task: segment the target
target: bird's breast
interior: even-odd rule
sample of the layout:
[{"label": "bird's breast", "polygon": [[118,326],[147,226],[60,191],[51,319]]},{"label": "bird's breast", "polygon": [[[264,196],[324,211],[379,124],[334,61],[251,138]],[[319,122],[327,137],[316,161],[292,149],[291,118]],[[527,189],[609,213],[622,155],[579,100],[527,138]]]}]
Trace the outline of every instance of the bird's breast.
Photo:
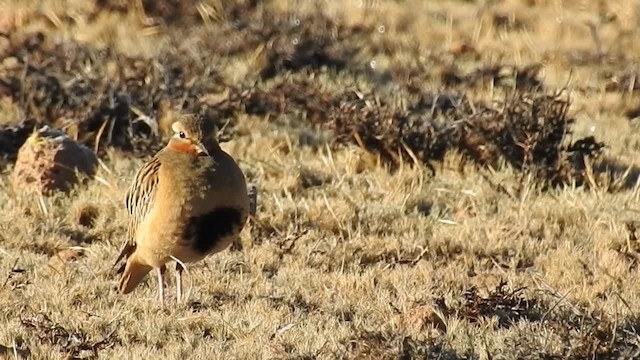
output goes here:
[{"label": "bird's breast", "polygon": [[172,245],[171,254],[185,262],[196,261],[200,258],[223,249],[235,239],[244,226],[248,215],[248,197],[243,174],[235,162],[226,154],[216,154],[212,157],[201,156],[197,157],[181,154],[168,153],[162,161],[157,197],[166,209],[157,209],[158,221],[158,228],[164,229],[163,233],[155,235],[164,242]]}]

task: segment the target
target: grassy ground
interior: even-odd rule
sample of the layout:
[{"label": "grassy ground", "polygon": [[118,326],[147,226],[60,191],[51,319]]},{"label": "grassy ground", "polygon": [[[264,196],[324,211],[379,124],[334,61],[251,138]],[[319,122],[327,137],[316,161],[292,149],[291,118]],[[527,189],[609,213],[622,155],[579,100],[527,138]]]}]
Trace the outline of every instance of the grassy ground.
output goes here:
[{"label": "grassy ground", "polygon": [[[537,0],[471,1],[322,1],[317,8],[304,1],[275,0],[255,7],[251,1],[178,3],[144,1],[146,14],[127,1],[8,1],[0,9],[0,100],[0,151],[4,157],[0,186],[0,358],[28,354],[35,359],[99,358],[342,359],[478,358],[628,358],[640,355],[640,299],[637,166],[640,153],[638,82],[640,8],[633,0],[568,2]],[[171,286],[166,310],[159,309],[153,277],[127,297],[115,293],[116,278],[109,270],[125,234],[124,192],[138,166],[163,143],[164,130],[177,111],[200,112],[223,125],[224,148],[234,156],[260,191],[258,214],[242,234],[242,247],[222,252],[188,268],[189,299],[176,305]],[[45,197],[16,193],[9,180],[18,140],[44,122],[61,128],[97,151],[102,161],[97,177],[69,193]],[[574,123],[554,122],[558,114],[514,117],[507,114],[561,88]],[[465,110],[445,111],[425,120],[440,104],[418,109],[429,93],[464,98]],[[598,156],[573,156],[569,144],[587,135],[606,145]],[[131,124],[141,112],[159,121],[159,133]],[[412,139],[393,126],[407,115],[419,139]],[[525,91],[526,99],[510,102],[510,93],[539,79],[541,85]],[[539,64],[539,71],[520,81],[511,70]],[[548,129],[573,132],[556,140],[546,134]],[[98,131],[104,123],[114,124],[108,138]],[[540,153],[554,147],[559,151],[550,158]]]}]

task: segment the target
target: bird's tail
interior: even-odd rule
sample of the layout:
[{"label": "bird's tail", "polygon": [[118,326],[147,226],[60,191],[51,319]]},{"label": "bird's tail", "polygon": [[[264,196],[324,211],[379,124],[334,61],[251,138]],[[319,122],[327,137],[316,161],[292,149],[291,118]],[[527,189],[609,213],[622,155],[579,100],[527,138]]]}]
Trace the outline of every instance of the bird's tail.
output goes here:
[{"label": "bird's tail", "polygon": [[119,285],[119,291],[123,294],[127,294],[131,292],[144,278],[153,268],[149,266],[138,261],[135,253],[127,259],[127,260]]}]

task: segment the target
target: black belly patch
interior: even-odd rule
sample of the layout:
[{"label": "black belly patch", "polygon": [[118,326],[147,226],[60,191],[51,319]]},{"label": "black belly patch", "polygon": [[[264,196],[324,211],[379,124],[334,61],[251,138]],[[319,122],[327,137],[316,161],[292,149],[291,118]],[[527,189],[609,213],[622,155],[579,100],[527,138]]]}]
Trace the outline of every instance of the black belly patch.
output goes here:
[{"label": "black belly patch", "polygon": [[207,253],[213,249],[221,240],[237,231],[241,224],[242,218],[242,212],[235,208],[225,207],[220,207],[206,214],[196,217],[191,217],[186,224],[184,238],[192,244],[193,249],[201,253]]}]

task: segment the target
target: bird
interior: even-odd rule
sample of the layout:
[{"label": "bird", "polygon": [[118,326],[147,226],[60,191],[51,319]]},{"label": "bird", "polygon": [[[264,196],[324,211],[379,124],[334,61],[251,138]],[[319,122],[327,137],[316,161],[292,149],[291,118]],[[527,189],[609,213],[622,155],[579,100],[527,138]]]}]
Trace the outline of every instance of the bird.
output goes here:
[{"label": "bird", "polygon": [[177,302],[182,298],[182,274],[187,263],[194,263],[225,249],[233,242],[237,241],[250,213],[250,201],[244,174],[234,159],[221,148],[214,135],[213,126],[202,118],[185,114],[171,126],[173,134],[165,147],[158,152],[138,170],[125,196],[125,204],[129,216],[127,237],[112,268],[125,259],[117,272],[121,275],[118,287],[119,293],[126,294],[132,292],[148,273],[155,269],[158,283],[158,296],[161,306],[164,307],[164,276],[167,262],[176,261],[176,288]]}]

